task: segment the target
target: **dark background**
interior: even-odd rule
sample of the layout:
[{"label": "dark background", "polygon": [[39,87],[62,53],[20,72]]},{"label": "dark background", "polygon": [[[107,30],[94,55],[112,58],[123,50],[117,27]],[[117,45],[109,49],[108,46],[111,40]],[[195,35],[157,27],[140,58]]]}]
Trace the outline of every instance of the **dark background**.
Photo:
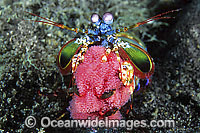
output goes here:
[{"label": "dark background", "polygon": [[[172,128],[134,128],[133,131],[147,132],[150,131],[185,131],[189,132],[200,131],[200,120],[199,116],[200,108],[200,75],[199,69],[200,61],[200,22],[200,4],[199,0],[141,0],[123,1],[119,0],[99,1],[73,0],[69,1],[65,0],[51,0],[47,1],[33,0],[26,1],[22,0],[4,0],[0,2],[0,98],[0,129],[3,133],[4,131],[17,132],[36,132],[44,130],[50,132],[60,132],[64,131],[77,132],[87,132],[91,129],[60,129],[52,128],[42,129],[38,123],[35,128],[30,129],[25,126],[24,122],[27,116],[32,115],[39,121],[42,117],[47,116],[53,119],[59,118],[63,113],[67,114],[61,119],[70,119],[70,113],[65,109],[68,107],[70,99],[66,94],[66,89],[56,64],[56,57],[61,47],[69,40],[81,36],[69,31],[63,30],[56,27],[43,25],[22,20],[36,20],[36,17],[29,15],[23,11],[28,11],[66,25],[71,27],[86,28],[90,26],[90,17],[93,12],[97,13],[101,15],[105,12],[112,12],[115,18],[113,27],[127,26],[144,20],[157,14],[171,10],[181,8],[181,11],[167,15],[176,18],[167,20],[161,20],[141,26],[131,31],[147,45],[148,51],[154,59],[155,65],[155,72],[152,78],[152,82],[150,86],[141,92],[134,95],[133,106],[133,110],[127,115],[124,113],[128,105],[120,110],[126,119],[138,120],[143,119],[147,120],[174,119],[176,122],[176,127]],[[57,97],[53,96],[54,90],[58,93]],[[44,96],[40,96],[38,91],[43,92]],[[119,132],[124,129],[115,129],[115,132]],[[106,131],[102,128],[99,132]],[[109,129],[108,131],[114,131],[114,129]]]}]

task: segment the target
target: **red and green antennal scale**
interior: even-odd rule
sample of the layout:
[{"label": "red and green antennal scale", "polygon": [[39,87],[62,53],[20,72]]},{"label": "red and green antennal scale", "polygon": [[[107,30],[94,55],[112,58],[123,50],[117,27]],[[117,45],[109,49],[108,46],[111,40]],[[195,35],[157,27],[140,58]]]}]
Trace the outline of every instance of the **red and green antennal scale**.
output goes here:
[{"label": "red and green antennal scale", "polygon": [[143,25],[150,22],[161,19],[170,19],[175,17],[161,17],[164,15],[171,13],[180,11],[182,9],[176,9],[174,10],[168,11],[154,16],[145,20],[141,22],[139,22],[133,25],[127,27],[127,30],[138,27],[141,25]]},{"label": "red and green antennal scale", "polygon": [[76,33],[81,32],[82,33],[86,33],[87,35],[87,31],[85,31],[85,32],[80,29],[76,28],[71,28],[65,25],[57,23],[48,19],[35,14],[25,11],[23,11],[33,16],[36,16],[42,19],[47,20],[45,21],[31,20],[27,20],[29,21],[38,22],[42,22],[44,24],[55,25],[53,26],[59,27],[63,29],[65,29],[76,32]]},{"label": "red and green antennal scale", "polygon": [[[175,17],[162,17],[162,16],[170,13],[177,12],[183,9],[174,9],[176,10],[172,10],[156,15],[141,22],[139,22],[133,25],[127,27],[123,27],[119,29],[116,30],[117,34],[119,32],[125,32],[129,30],[130,29],[138,27],[141,25],[143,25],[149,22],[161,19],[170,19]],[[88,34],[88,32],[87,32],[88,30],[82,30],[78,28],[72,28],[62,24],[57,23],[46,18],[40,16],[33,13],[32,13],[25,11],[23,11],[33,16],[36,16],[42,19],[47,20],[45,21],[29,20],[27,21],[40,22],[41,22],[45,24],[53,25],[59,27],[63,29],[65,29],[76,32],[77,34],[78,32]]]}]

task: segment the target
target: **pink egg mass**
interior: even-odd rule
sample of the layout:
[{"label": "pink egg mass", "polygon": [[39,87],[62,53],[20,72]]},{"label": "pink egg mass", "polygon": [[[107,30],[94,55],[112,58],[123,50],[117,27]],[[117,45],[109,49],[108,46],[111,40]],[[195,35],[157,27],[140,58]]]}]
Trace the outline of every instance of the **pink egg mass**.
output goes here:
[{"label": "pink egg mass", "polygon": [[117,59],[117,55],[113,52],[107,53],[105,47],[97,46],[91,46],[87,51],[84,56],[84,61],[78,66],[74,75],[75,77],[75,81],[79,94],[74,94],[70,103],[69,109],[71,113],[71,117],[74,119],[87,119],[89,117],[94,120],[97,116],[100,120],[107,116],[109,119],[122,119],[122,116],[119,110],[130,98],[131,94],[130,87],[125,87],[119,77],[120,63]]}]

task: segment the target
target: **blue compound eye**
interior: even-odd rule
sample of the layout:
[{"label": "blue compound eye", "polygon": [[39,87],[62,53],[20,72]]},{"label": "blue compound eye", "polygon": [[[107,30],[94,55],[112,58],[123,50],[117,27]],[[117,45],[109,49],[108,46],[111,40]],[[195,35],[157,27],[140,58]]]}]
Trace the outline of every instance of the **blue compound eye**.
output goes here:
[{"label": "blue compound eye", "polygon": [[91,17],[91,22],[95,24],[95,25],[99,25],[101,20],[100,19],[99,15],[95,13],[93,13]]},{"label": "blue compound eye", "polygon": [[110,13],[108,12],[104,14],[103,17],[104,23],[108,24],[112,24],[113,22],[113,15]]}]

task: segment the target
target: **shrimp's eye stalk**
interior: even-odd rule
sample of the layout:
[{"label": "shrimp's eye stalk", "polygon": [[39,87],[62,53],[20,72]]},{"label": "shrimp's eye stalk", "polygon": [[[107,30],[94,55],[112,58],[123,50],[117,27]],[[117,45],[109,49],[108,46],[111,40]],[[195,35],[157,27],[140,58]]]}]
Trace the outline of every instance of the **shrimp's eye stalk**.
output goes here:
[{"label": "shrimp's eye stalk", "polygon": [[98,14],[94,13],[93,13],[91,17],[91,22],[98,26],[99,25],[100,25],[101,20]]},{"label": "shrimp's eye stalk", "polygon": [[112,24],[113,22],[113,15],[110,13],[108,12],[104,14],[103,17],[104,23],[108,24]]}]

